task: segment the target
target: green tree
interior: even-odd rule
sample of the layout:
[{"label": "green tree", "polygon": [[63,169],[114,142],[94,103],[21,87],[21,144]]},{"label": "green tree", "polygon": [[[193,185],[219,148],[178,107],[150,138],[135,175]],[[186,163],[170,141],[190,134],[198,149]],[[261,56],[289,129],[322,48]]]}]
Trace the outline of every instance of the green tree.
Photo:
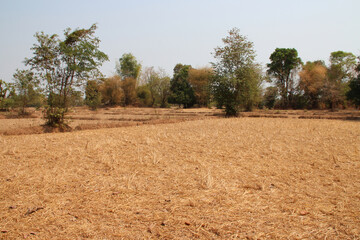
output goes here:
[{"label": "green tree", "polygon": [[285,108],[289,107],[294,93],[295,87],[295,80],[296,73],[298,69],[301,64],[301,60],[298,56],[297,50],[293,48],[276,48],[274,52],[270,56],[271,63],[267,64],[268,70],[269,75],[274,78],[274,83],[278,86],[281,97],[282,103],[282,107]]},{"label": "green tree", "polygon": [[140,106],[147,107],[151,106],[152,104],[152,100],[150,91],[147,85],[140,85],[142,86],[138,86],[136,90],[137,93],[137,97],[140,103]]},{"label": "green tree", "polygon": [[170,85],[170,81],[171,81],[170,77],[166,76],[164,76],[160,79],[160,83],[158,89],[159,89],[160,99],[160,107],[164,108],[168,106],[168,98],[169,98],[171,94]]},{"label": "green tree", "polygon": [[266,88],[263,98],[264,98],[264,105],[269,109],[270,109],[274,108],[276,100],[277,100],[278,95],[278,91],[277,87],[271,86]]},{"label": "green tree", "polygon": [[324,87],[324,98],[327,103],[333,111],[337,106],[341,105],[346,106],[346,94],[349,89],[349,81],[354,78],[356,73],[355,69],[357,64],[355,56],[351,53],[341,51],[331,52],[330,59],[330,65],[328,69],[328,75]]},{"label": "green tree", "polygon": [[73,89],[72,90],[69,95],[69,106],[73,107],[77,107],[82,106],[85,104],[84,97],[84,93],[82,91]]},{"label": "green tree", "polygon": [[87,83],[85,90],[85,101],[86,105],[90,107],[92,110],[96,110],[101,104],[101,98],[100,85],[97,80],[88,80]]},{"label": "green tree", "polygon": [[355,77],[356,71],[357,62],[356,60],[356,56],[350,52],[336,51],[337,52],[332,52],[330,56],[330,65],[339,69],[338,73],[339,73],[338,79],[340,77],[342,82],[347,82]]},{"label": "green tree", "polygon": [[190,65],[177,64],[174,68],[174,74],[172,80],[171,78],[170,86],[171,94],[169,98],[169,102],[172,103],[182,105],[186,108],[192,107],[196,101],[193,89],[188,81],[189,74],[189,70],[192,69]]},{"label": "green tree", "polygon": [[101,76],[99,69],[103,62],[108,60],[108,56],[99,50],[99,45],[100,41],[94,34],[97,27],[94,23],[89,29],[77,29],[73,31],[69,28],[64,31],[65,40],[60,40],[57,35],[49,35],[42,33],[36,33],[37,44],[34,44],[31,50],[33,50],[33,57],[25,60],[26,65],[32,66],[31,67],[45,84],[49,100],[49,107],[45,113],[45,117],[48,125],[56,126],[63,125],[65,113],[68,111],[69,97],[74,88],[83,85],[87,80],[96,78]]},{"label": "green tree", "polygon": [[126,53],[122,55],[122,56],[119,60],[119,62],[116,67],[116,71],[119,76],[124,80],[127,78],[132,78],[137,80],[140,74],[141,69],[141,65],[131,53]]},{"label": "green tree", "polygon": [[250,110],[260,99],[260,89],[259,87],[262,80],[261,73],[259,65],[255,63],[255,51],[253,48],[253,43],[249,41],[246,37],[241,35],[239,29],[234,28],[229,31],[229,36],[222,39],[224,46],[215,48],[214,56],[217,61],[212,63],[215,74],[212,81],[211,86],[214,97],[220,108],[223,104],[225,107],[226,116],[236,116],[241,109]]},{"label": "green tree", "polygon": [[357,77],[354,77],[351,81],[350,79],[349,86],[350,90],[348,91],[346,95],[348,100],[353,101],[353,102],[358,109],[360,105],[360,65],[359,63],[356,69],[357,75]]},{"label": "green tree", "polygon": [[13,76],[13,78],[15,81],[15,88],[17,91],[17,99],[20,106],[20,114],[24,115],[25,113],[26,115],[26,107],[32,102],[39,96],[39,93],[34,89],[38,87],[38,81],[34,75],[34,73],[29,70],[21,70],[17,69]]},{"label": "green tree", "polygon": [[300,78],[299,87],[304,93],[304,97],[305,97],[308,103],[309,107],[314,109],[319,107],[320,102],[323,94],[324,85],[327,78],[327,69],[325,65],[322,61],[316,61],[314,62],[308,62],[303,66],[302,70],[299,74]]},{"label": "green tree", "polygon": [[10,83],[8,83],[0,79],[0,110],[8,110],[13,107],[15,106],[15,102],[14,98],[16,98],[16,95],[14,85]]},{"label": "green tree", "polygon": [[160,82],[160,78],[159,73],[155,71],[153,67],[148,67],[150,68],[146,68],[143,75],[143,80],[146,85],[149,92],[149,96],[151,99],[150,104],[148,104],[152,107],[154,106],[156,101],[159,97],[158,87],[159,87]]},{"label": "green tree", "polygon": [[160,104],[161,107],[165,107],[167,104],[167,99],[170,94],[169,92],[170,90],[170,79],[166,74],[164,70],[162,69],[155,70],[153,67],[150,67],[145,69],[143,76],[143,81],[146,85],[148,90],[149,90],[149,95],[151,99],[150,107],[151,106],[152,106]]}]

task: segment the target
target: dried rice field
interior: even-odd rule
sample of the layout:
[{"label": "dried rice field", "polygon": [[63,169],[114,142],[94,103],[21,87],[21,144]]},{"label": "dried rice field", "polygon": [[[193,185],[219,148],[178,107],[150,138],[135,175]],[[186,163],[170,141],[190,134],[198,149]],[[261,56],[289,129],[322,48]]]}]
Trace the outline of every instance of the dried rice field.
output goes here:
[{"label": "dried rice field", "polygon": [[145,124],[118,128],[111,128],[70,132],[12,136],[0,135],[0,239],[232,239],[360,239],[360,125],[358,121],[286,118],[257,118],[215,118],[156,125]]}]

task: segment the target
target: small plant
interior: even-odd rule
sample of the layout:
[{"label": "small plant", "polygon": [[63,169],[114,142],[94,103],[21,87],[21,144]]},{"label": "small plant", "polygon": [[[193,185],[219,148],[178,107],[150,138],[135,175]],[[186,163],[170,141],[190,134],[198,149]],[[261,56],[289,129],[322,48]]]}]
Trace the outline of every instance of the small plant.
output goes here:
[{"label": "small plant", "polygon": [[58,127],[62,128],[63,127],[68,125],[66,124],[65,123],[64,118],[66,111],[66,109],[65,108],[53,107],[46,107],[44,110],[44,117],[46,120],[46,125],[53,127]]}]

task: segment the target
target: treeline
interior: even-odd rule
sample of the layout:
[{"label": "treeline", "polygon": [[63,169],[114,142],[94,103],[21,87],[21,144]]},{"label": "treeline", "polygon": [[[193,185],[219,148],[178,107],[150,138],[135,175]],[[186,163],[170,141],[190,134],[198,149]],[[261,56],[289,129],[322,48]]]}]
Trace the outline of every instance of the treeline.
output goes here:
[{"label": "treeline", "polygon": [[172,77],[168,76],[164,70],[151,67],[143,68],[137,59],[130,53],[123,54],[116,66],[116,74],[105,79],[99,70],[103,62],[108,60],[108,56],[99,50],[100,41],[94,34],[97,26],[93,25],[88,29],[65,30],[64,40],[55,35],[47,35],[42,32],[35,34],[37,42],[32,46],[33,57],[24,61],[28,69],[17,70],[13,76],[14,83],[8,83],[0,80],[0,109],[6,110],[17,107],[20,114],[26,114],[25,107],[45,107],[44,115],[49,125],[63,125],[64,116],[70,106],[88,105],[92,110],[104,106],[168,107],[174,104],[184,108],[197,107],[213,107],[224,108],[227,116],[237,115],[239,111],[250,111],[255,108],[302,109],[327,109],[360,107],[360,70],[359,59],[352,53],[339,51],[330,53],[330,63],[327,67],[324,61],[302,62],[295,48],[278,48],[270,55],[270,61],[265,71],[255,60],[255,51],[252,43],[235,28],[229,31],[229,35],[223,39],[223,46],[216,47],[213,53],[215,60],[210,67],[196,69],[190,65],[178,64],[174,67]]}]

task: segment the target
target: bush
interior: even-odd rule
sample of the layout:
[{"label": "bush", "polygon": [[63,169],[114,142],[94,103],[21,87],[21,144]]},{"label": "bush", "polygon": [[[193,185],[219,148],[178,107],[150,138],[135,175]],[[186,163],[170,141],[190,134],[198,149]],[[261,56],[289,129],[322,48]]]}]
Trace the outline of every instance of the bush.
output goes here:
[{"label": "bush", "polygon": [[14,99],[12,98],[4,98],[0,103],[0,110],[7,111],[11,110],[10,109],[15,107],[15,103],[16,104]]},{"label": "bush", "polygon": [[65,117],[66,110],[65,108],[53,107],[46,107],[44,110],[44,117],[46,120],[46,125],[53,127],[58,127],[62,128],[63,127],[68,125],[66,123],[65,125],[64,115]]}]

